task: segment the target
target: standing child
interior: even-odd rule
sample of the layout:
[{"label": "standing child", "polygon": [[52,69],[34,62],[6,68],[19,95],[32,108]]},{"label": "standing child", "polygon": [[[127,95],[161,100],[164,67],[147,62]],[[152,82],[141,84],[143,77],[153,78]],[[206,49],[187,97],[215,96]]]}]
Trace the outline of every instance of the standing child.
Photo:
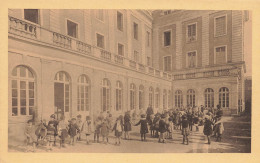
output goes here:
[{"label": "standing child", "polygon": [[139,126],[137,125],[141,124],[140,131],[141,137],[141,141],[146,141],[146,133],[148,133],[148,123],[146,118],[144,113],[143,115],[142,113],[140,121],[134,126]]},{"label": "standing child", "polygon": [[99,115],[99,118],[98,116],[94,122],[95,129],[94,134],[94,141],[95,143],[97,138],[97,143],[99,143],[99,138],[100,130],[102,119]]},{"label": "standing child", "polygon": [[224,129],[224,127],[223,122],[221,117],[220,116],[215,124],[216,126],[216,141],[217,141],[221,142],[222,136]]},{"label": "standing child", "polygon": [[163,114],[162,113],[161,120],[159,122],[159,130],[160,134],[159,137],[159,141],[158,141],[160,144],[162,139],[162,143],[166,143],[165,140],[165,133],[167,130],[167,124],[165,120],[166,116]]},{"label": "standing child", "polygon": [[46,138],[47,142],[47,151],[50,150],[52,150],[52,146],[54,145],[55,140],[55,136],[56,130],[54,126],[55,122],[53,121],[49,121],[47,129],[47,134]]},{"label": "standing child", "polygon": [[194,125],[196,128],[197,133],[199,130],[199,126],[198,128],[199,122],[199,118],[197,114],[195,114],[194,119]]},{"label": "standing child", "polygon": [[89,140],[89,136],[90,136],[92,132],[91,127],[91,121],[90,116],[86,116],[86,121],[83,123],[81,132],[85,134],[86,136],[86,144],[89,145],[90,144]]},{"label": "standing child", "polygon": [[54,115],[53,113],[50,117],[50,121],[48,123],[48,127],[50,122],[51,124],[52,122],[54,129],[55,127],[54,134],[54,144],[52,145],[56,146],[56,136],[59,134],[57,133],[58,129],[57,131],[58,121],[56,119],[55,113]]},{"label": "standing child", "polygon": [[76,120],[77,119],[73,118],[72,117],[71,122],[69,125],[69,132],[68,132],[70,136],[70,144],[73,145],[74,145],[75,139],[75,135],[76,137],[77,133],[80,133],[80,130],[77,124],[76,125]]},{"label": "standing child", "polygon": [[61,147],[65,148],[66,147],[65,144],[65,140],[68,136],[68,125],[65,121],[65,117],[63,114],[60,118],[60,121],[58,125],[58,133],[60,140],[60,149]]},{"label": "standing child", "polygon": [[173,139],[173,132],[174,128],[173,119],[171,116],[169,119],[169,129],[168,127],[169,135],[169,139]]},{"label": "standing child", "polygon": [[29,150],[29,144],[31,144],[32,142],[33,148],[32,152],[35,152],[36,142],[37,142],[37,138],[35,134],[35,130],[33,129],[35,129],[33,124],[32,123],[33,121],[32,120],[28,120],[27,122],[27,126],[25,128],[25,134],[27,138],[26,145],[27,145],[26,152],[30,151]]},{"label": "standing child", "polygon": [[[108,137],[109,133],[109,129],[110,129],[108,124],[107,119],[104,119],[101,125],[100,131],[100,135],[101,133],[103,144],[104,142],[106,145],[109,141]],[[105,138],[107,142],[105,143],[105,142]]]},{"label": "standing child", "polygon": [[120,116],[116,119],[116,122],[112,130],[113,131],[115,131],[116,141],[115,145],[120,145],[121,144],[120,140],[122,135],[123,129],[123,118],[124,117]]},{"label": "standing child", "polygon": [[[76,121],[77,126],[81,129],[82,127],[82,125],[83,123],[81,118],[83,117],[80,115],[78,115]],[[81,141],[81,133],[79,132],[77,132],[77,141]]]},{"label": "standing child", "polygon": [[129,133],[131,130],[131,120],[130,111],[128,111],[125,113],[124,120],[124,127],[125,135],[125,139],[128,139],[129,141],[130,137]]},{"label": "standing child", "polygon": [[47,132],[47,128],[46,121],[45,119],[41,121],[37,129],[36,130],[35,135],[36,133],[37,139],[37,144],[41,144],[42,145],[44,144],[44,140],[46,136]]},{"label": "standing child", "polygon": [[185,114],[182,118],[182,130],[183,140],[183,144],[185,144],[185,139],[187,142],[187,146],[189,143],[189,137],[188,139],[189,133],[189,123]]},{"label": "standing child", "polygon": [[203,132],[205,136],[206,135],[207,136],[208,144],[211,144],[210,136],[211,136],[213,131],[212,128],[213,123],[210,119],[209,116],[206,115],[205,117],[204,128]]}]

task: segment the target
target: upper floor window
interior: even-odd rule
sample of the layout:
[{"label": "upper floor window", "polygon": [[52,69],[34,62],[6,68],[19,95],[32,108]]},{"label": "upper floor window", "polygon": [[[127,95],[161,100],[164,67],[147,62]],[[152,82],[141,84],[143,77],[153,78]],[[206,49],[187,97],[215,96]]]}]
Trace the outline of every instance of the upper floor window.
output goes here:
[{"label": "upper floor window", "polygon": [[164,65],[164,71],[171,71],[171,56],[165,56],[164,59],[163,63]]},{"label": "upper floor window", "polygon": [[137,41],[138,39],[138,24],[136,23],[133,24],[134,30],[134,37]]},{"label": "upper floor window", "polygon": [[77,38],[78,36],[78,24],[75,23],[69,20],[67,20],[67,35],[71,36],[72,37]]},{"label": "upper floor window", "polygon": [[98,9],[100,10],[97,10],[96,14],[96,18],[102,21],[104,21],[104,11],[102,9]]},{"label": "upper floor window", "polygon": [[124,56],[124,45],[123,45],[119,43],[118,44],[118,55]]},{"label": "upper floor window", "polygon": [[97,40],[97,47],[104,48],[104,36],[99,34],[96,34]]},{"label": "upper floor window", "polygon": [[193,41],[196,40],[196,36],[197,34],[196,30],[197,26],[196,28],[196,23],[192,24],[191,24],[187,26],[187,42]]},{"label": "upper floor window", "polygon": [[188,52],[188,58],[187,62],[188,60],[188,66],[187,64],[188,68],[192,68],[196,67],[196,51],[192,51],[194,52]]},{"label": "upper floor window", "polygon": [[24,9],[24,19],[25,19],[34,23],[39,24],[39,10],[37,9]]},{"label": "upper floor window", "polygon": [[123,14],[119,12],[117,12],[117,29],[121,31],[123,31]]},{"label": "upper floor window", "polygon": [[150,46],[150,32],[147,31],[146,34],[146,40],[147,38],[146,42],[148,47]]},{"label": "upper floor window", "polygon": [[226,63],[226,46],[223,46],[215,48],[215,63],[217,64],[221,64]]},{"label": "upper floor window", "polygon": [[168,31],[164,32],[164,46],[170,46],[171,44],[171,31]]},{"label": "upper floor window", "polygon": [[225,35],[227,32],[227,22],[226,18],[227,20],[226,16],[219,16],[221,17],[216,17],[214,23],[215,21],[214,29],[214,33],[215,37]]}]

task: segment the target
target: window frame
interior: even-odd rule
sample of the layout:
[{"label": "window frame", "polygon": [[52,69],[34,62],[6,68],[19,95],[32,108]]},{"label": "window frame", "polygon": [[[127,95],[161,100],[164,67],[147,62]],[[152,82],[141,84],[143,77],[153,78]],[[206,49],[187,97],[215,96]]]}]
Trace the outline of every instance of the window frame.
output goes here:
[{"label": "window frame", "polygon": [[[172,56],[168,55],[169,56],[163,56],[163,70],[166,72],[171,72],[172,70]],[[170,57],[170,70],[166,70],[165,67],[165,62],[164,62],[166,57]]]},{"label": "window frame", "polygon": [[[228,20],[227,14],[221,14],[223,15],[215,16],[214,19],[214,37],[219,37],[227,35],[227,25],[228,27],[227,22],[227,18]],[[225,28],[225,34],[220,35],[216,35],[216,19],[221,17],[225,17],[226,19],[225,18],[226,28],[225,26],[226,30]]]},{"label": "window frame", "polygon": [[151,38],[150,40],[151,36],[151,32],[150,31],[146,31],[146,40],[147,38],[146,42],[146,46],[149,47],[151,46]]},{"label": "window frame", "polygon": [[[101,81],[101,94],[100,94],[101,96],[100,101],[101,99],[101,109],[102,113],[104,111],[111,111],[111,83],[109,79],[107,78],[103,78]],[[103,106],[104,101],[103,96],[103,92],[104,88],[106,91],[106,96],[109,96],[105,98],[108,98],[104,100],[106,100],[106,105],[105,103],[106,107],[106,110],[102,110],[104,109]],[[104,81],[108,82],[107,83],[107,85],[104,84]]]},{"label": "window frame", "polygon": [[[130,110],[136,110],[137,105],[136,107],[137,101],[136,102],[137,98],[137,89],[135,84],[133,83],[131,83],[130,86],[129,92],[130,96],[129,94],[130,100],[129,98],[130,104]],[[133,105],[133,109],[132,107]]]},{"label": "window frame", "polygon": [[[91,85],[90,80],[88,76],[84,74],[83,74],[78,77],[77,85],[78,89],[77,96],[78,94],[77,99],[77,111],[80,112],[89,112],[91,107],[91,96],[90,98],[91,92]],[[79,91],[81,88],[82,85],[84,88],[84,99],[83,97],[84,103],[83,108],[84,108],[82,111],[81,104],[81,99],[82,101],[81,94],[79,94],[83,92]],[[88,82],[83,83],[79,81],[82,77],[85,77],[87,81]],[[86,86],[88,89],[88,97],[86,97]],[[80,103],[78,103],[79,101],[80,99]],[[80,109],[78,108],[80,105]]]},{"label": "window frame", "polygon": [[[215,93],[213,88],[206,88],[204,92],[204,104],[206,105],[203,105],[207,108],[213,108],[215,105],[214,93]],[[208,105],[209,103],[210,105],[211,106]],[[213,91],[208,91],[211,90]]]},{"label": "window frame", "polygon": [[153,109],[154,105],[154,91],[153,87],[149,87],[149,91],[148,95],[149,95],[148,102],[149,106],[150,104]]},{"label": "window frame", "polygon": [[[163,41],[162,40],[163,46],[164,47],[170,47],[172,44],[172,29],[168,29],[163,31],[162,39]],[[170,44],[169,45],[165,45],[165,34],[166,32],[170,32]]]},{"label": "window frame", "polygon": [[[118,30],[122,32],[124,31],[124,22],[123,22],[124,20],[124,16],[122,12],[118,11],[117,10],[117,15],[116,22],[117,20],[116,24],[117,22],[117,30]],[[118,28],[119,27],[118,24],[118,14],[121,14],[121,29]]]},{"label": "window frame", "polygon": [[[220,89],[219,87],[218,96],[219,99],[218,99],[220,107],[223,108],[228,109],[226,108],[230,108],[230,103],[231,105],[230,100],[231,98],[230,97],[231,93],[230,95],[230,89],[227,87],[221,87]],[[223,95],[225,92],[225,101],[223,101]],[[225,88],[227,91],[224,91],[224,92],[221,90]],[[224,108],[223,105],[223,104],[225,104]],[[227,97],[228,95],[228,99]],[[228,103],[228,107],[227,105]]]},{"label": "window frame", "polygon": [[[190,23],[186,25],[186,43],[194,42],[197,41],[197,34],[198,36],[197,30],[198,32],[197,27],[197,22],[193,22],[195,23]],[[189,40],[188,31],[189,29],[187,28],[191,25],[194,25],[195,24],[196,31],[194,32],[196,32],[195,39],[193,40]]]},{"label": "window frame", "polygon": [[175,106],[175,107],[179,107],[179,108],[183,106],[183,97],[184,95],[182,91],[180,90],[176,90],[174,94],[175,98],[174,96],[175,100],[174,98]]},{"label": "window frame", "polygon": [[[139,104],[138,102],[139,111],[140,109],[144,109],[144,104],[145,96],[144,98],[145,95],[144,90],[145,92],[144,87],[145,86],[141,85],[139,87],[138,93],[138,97],[139,101],[138,99]],[[140,94],[142,94],[142,98],[140,101]]]},{"label": "window frame", "polygon": [[214,64],[217,64],[216,53],[216,49],[218,48],[225,47],[225,51],[226,49],[225,54],[225,63],[222,64],[224,64],[228,63],[227,56],[227,49],[228,51],[227,47],[228,49],[227,45],[221,45],[219,46],[214,46]]},{"label": "window frame", "polygon": [[[98,32],[95,32],[96,36],[95,40],[96,38],[96,45],[98,48],[105,49],[106,48],[105,43],[105,35],[102,34]],[[99,47],[98,44],[98,40],[97,36],[99,35],[103,36],[103,46],[105,47]]]},{"label": "window frame", "polygon": [[[65,18],[66,28],[66,34],[67,36],[72,38],[75,39],[79,39],[79,23],[71,20],[72,19]],[[68,22],[69,21],[77,25],[76,28],[76,37],[75,37],[68,35],[68,23],[67,25]]]},{"label": "window frame", "polygon": [[[125,48],[124,44],[117,42],[117,55],[121,56],[125,56]],[[124,54],[120,55],[119,52],[119,45],[122,45],[123,48],[122,53]]]},{"label": "window frame", "polygon": [[[135,22],[133,22],[133,36],[135,40],[139,40],[139,24]],[[136,28],[134,27],[137,27],[137,29],[136,33],[135,30]]]},{"label": "window frame", "polygon": [[[121,81],[116,81],[116,85],[115,98],[115,111],[116,111],[118,112],[123,111],[123,85]],[[120,102],[121,105],[117,104]],[[121,93],[121,95],[120,97],[119,93]],[[118,92],[118,96],[117,95]]]},{"label": "window frame", "polygon": [[[197,50],[191,50],[193,51],[188,51],[186,54],[187,58],[186,56],[186,67],[189,69],[195,68],[199,65],[197,64],[198,60],[198,57]],[[195,65],[194,67],[189,67],[189,58],[188,54],[193,52],[194,52],[195,52],[196,55],[195,60],[196,58]]]},{"label": "window frame", "polygon": [[[191,102],[192,106],[191,107],[197,106],[196,105],[196,91],[193,89],[188,89],[187,92],[187,105],[190,105]],[[188,91],[192,91],[192,95],[190,92]]]},{"label": "window frame", "polygon": [[24,10],[26,9],[22,9],[22,17],[24,21],[31,23],[38,26],[42,26],[43,24],[43,19],[42,17],[43,13],[42,15],[42,9],[37,9],[38,11],[38,23],[32,22],[26,19],[25,18],[25,14]]}]

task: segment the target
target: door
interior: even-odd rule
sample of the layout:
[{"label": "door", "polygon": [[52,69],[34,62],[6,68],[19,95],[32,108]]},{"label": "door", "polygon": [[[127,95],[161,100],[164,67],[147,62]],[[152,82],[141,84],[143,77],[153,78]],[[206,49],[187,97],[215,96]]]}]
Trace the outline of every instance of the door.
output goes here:
[{"label": "door", "polygon": [[66,104],[66,100],[67,100],[65,95],[65,91],[67,93],[65,89],[65,84],[63,83],[54,83],[54,99],[55,113],[58,119],[60,119],[60,117],[63,113],[64,114],[66,119],[69,119],[70,117],[69,113],[69,109],[67,107],[65,110],[65,106],[68,107]]}]

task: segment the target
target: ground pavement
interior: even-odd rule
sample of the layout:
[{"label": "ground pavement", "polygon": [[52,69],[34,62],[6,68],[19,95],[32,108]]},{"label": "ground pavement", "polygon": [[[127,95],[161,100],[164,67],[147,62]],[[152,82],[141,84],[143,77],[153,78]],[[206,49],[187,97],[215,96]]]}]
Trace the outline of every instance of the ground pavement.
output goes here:
[{"label": "ground pavement", "polygon": [[[109,142],[108,144],[100,143],[91,143],[91,145],[86,145],[83,136],[83,141],[78,142],[73,146],[67,145],[67,147],[59,149],[58,147],[54,147],[51,152],[60,153],[68,152],[73,153],[241,153],[250,152],[251,146],[251,128],[248,126],[252,126],[247,122],[243,122],[238,119],[235,119],[231,117],[225,117],[224,119],[226,122],[224,124],[225,129],[222,142],[216,142],[214,137],[212,139],[212,143],[209,145],[203,133],[203,127],[200,127],[200,131],[198,132],[195,131],[195,126],[191,133],[190,138],[190,145],[182,145],[182,136],[180,130],[174,130],[173,140],[167,139],[165,144],[159,143],[157,138],[151,138],[150,134],[147,134],[147,142],[140,141],[140,137],[139,130],[140,126],[133,126],[133,130],[130,134],[131,140],[122,140],[120,146],[114,145],[115,141],[113,134],[114,133],[110,133]],[[25,145],[19,146],[9,146],[9,152],[25,152]],[[40,145],[35,152],[46,152],[46,147]],[[93,139],[93,135],[91,135],[91,139]]]}]

